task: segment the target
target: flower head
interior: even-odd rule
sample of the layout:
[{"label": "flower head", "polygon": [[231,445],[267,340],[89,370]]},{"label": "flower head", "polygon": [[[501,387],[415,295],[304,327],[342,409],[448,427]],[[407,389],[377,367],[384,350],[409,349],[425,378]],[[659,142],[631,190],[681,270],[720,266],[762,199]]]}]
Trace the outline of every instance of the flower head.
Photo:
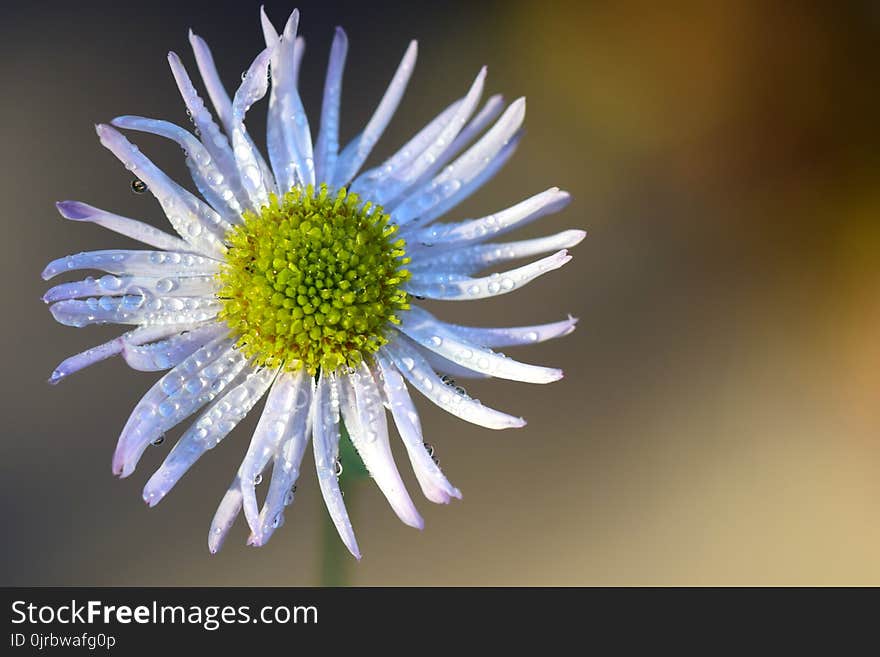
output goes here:
[{"label": "flower head", "polygon": [[[256,57],[231,100],[220,80],[206,42],[190,32],[196,63],[222,129],[207,110],[178,55],[169,53],[169,64],[194,126],[194,133],[162,120],[125,115],[97,128],[99,138],[158,200],[176,235],[80,202],[58,202],[59,213],[71,220],[93,222],[146,244],[151,250],[103,250],[67,256],[47,265],[44,279],[75,270],[98,270],[101,275],[54,286],[43,296],[57,322],[73,326],[108,323],[133,325],[133,330],[63,361],[49,378],[52,384],[91,364],[118,354],[135,370],[167,371],[137,404],[119,438],[112,463],[115,474],[130,476],[144,451],[189,416],[198,414],[144,488],[144,500],[155,506],[198,459],[225,438],[264,395],[267,402],[243,460],[213,519],[208,548],[216,552],[242,509],[250,529],[249,544],[262,545],[282,522],[284,507],[292,502],[307,444],[311,442],[322,496],[342,539],[355,557],[360,555],[336,475],[342,423],[370,475],[402,521],[419,529],[424,524],[401,480],[390,449],[385,409],[389,409],[425,497],[440,504],[461,497],[433,460],[408,391],[409,385],[445,410],[469,422],[493,429],[524,426],[523,419],[492,409],[469,397],[450,377],[496,377],[542,384],[562,378],[561,370],[517,362],[492,349],[538,342],[571,333],[575,319],[515,328],[481,328],[445,323],[413,302],[422,299],[473,300],[506,294],[569,261],[567,249],[583,239],[583,231],[570,230],[545,238],[499,243],[489,241],[568,204],[569,195],[554,187],[484,218],[434,223],[493,176],[512,155],[520,138],[526,103],[520,98],[505,108],[497,95],[478,108],[487,71],[481,70],[465,95],[446,108],[379,167],[360,171],[398,106],[415,63],[416,43],[411,42],[380,103],[360,134],[340,151],[338,139],[343,68],[348,46],[346,34],[338,28],[331,48],[319,128],[315,142],[296,87],[303,46],[296,34],[299,13],[294,10],[280,36],[261,10],[266,48]],[[180,144],[200,198],[173,182],[115,128],[159,134]],[[268,163],[247,132],[243,121],[251,105],[269,93]],[[480,274],[505,262],[547,253],[552,254],[507,271]],[[262,507],[255,490],[271,463],[271,478]]]}]

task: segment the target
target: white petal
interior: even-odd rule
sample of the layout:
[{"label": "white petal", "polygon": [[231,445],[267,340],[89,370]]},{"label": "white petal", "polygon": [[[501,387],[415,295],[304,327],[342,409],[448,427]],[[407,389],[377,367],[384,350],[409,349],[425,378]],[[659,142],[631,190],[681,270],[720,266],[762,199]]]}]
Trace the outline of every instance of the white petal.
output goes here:
[{"label": "white petal", "polygon": [[435,320],[431,314],[421,308],[414,306],[409,310],[401,313],[402,322],[398,329],[424,348],[434,352],[468,369],[488,374],[495,377],[525,382],[544,384],[559,380],[563,375],[562,370],[522,363],[475,344],[462,340]]},{"label": "white petal", "polygon": [[440,270],[466,274],[473,274],[500,263],[573,247],[582,241],[586,234],[583,230],[566,230],[551,236],[513,242],[480,244],[462,248],[444,250],[434,253],[425,250],[424,256],[415,259],[407,268],[412,272],[431,270]]},{"label": "white petal", "polygon": [[[312,395],[313,380],[303,368],[295,373],[285,372],[278,375],[267,398],[266,403],[238,473],[243,496],[243,507],[247,521],[254,536],[253,544],[262,545],[269,537],[263,533],[260,518],[260,511],[256,495],[256,478],[261,476],[268,461],[274,458],[273,479],[275,489],[284,484],[283,490],[270,491],[266,499],[266,506],[276,501],[268,496],[279,497],[277,511],[270,516],[272,521],[282,511],[285,497],[298,478],[300,465],[308,438]],[[288,454],[289,460],[279,457],[283,446],[293,445],[294,449]]]},{"label": "white petal", "polygon": [[398,175],[413,162],[449,123],[455,115],[462,102],[461,98],[450,105],[433,119],[393,155],[377,167],[360,173],[351,186],[351,190],[365,198],[371,198],[374,191],[386,180],[393,176]]},{"label": "white petal", "polygon": [[229,531],[234,523],[241,509],[242,503],[242,493],[237,476],[222,499],[214,516],[209,530],[208,545],[211,554],[216,554],[221,548]]},{"label": "white petal", "polygon": [[219,226],[224,233],[230,229],[232,223],[239,223],[242,208],[235,196],[235,188],[229,186],[226,177],[202,142],[182,127],[166,121],[136,116],[120,116],[111,121],[112,125],[121,128],[145,132],[167,138],[177,143],[184,151],[186,164],[197,188],[208,203],[220,214],[222,221]]},{"label": "white petal", "polygon": [[363,361],[354,373],[340,378],[341,401],[345,425],[354,446],[368,471],[401,521],[410,526],[420,529],[424,528],[424,522],[407,492],[394,461],[389,442],[384,408],[379,391],[367,365]]},{"label": "white petal", "polygon": [[191,414],[212,400],[228,386],[245,365],[247,359],[235,349],[233,339],[222,337],[210,342],[162,377],[144,396],[134,409],[119,438],[113,460],[113,472],[123,477],[130,475],[134,470],[141,455],[148,445]]},{"label": "white petal", "polygon": [[191,245],[178,237],[174,236],[140,221],[114,214],[79,201],[63,201],[55,203],[59,213],[65,218],[73,221],[94,223],[108,229],[159,249],[173,251],[192,251]]},{"label": "white petal", "polygon": [[444,153],[465,125],[476,107],[481,95],[486,75],[486,68],[483,67],[472,84],[467,94],[458,106],[449,121],[435,137],[407,166],[390,175],[371,194],[370,199],[376,204],[386,206],[409,189]]},{"label": "white petal", "polygon": [[217,287],[216,279],[212,276],[174,276],[161,278],[135,275],[117,276],[108,274],[99,278],[89,277],[84,280],[59,284],[49,289],[42,297],[43,301],[48,303],[62,300],[96,296],[120,296],[130,294],[139,295],[145,293],[158,297],[165,296],[181,297],[194,296],[204,297],[213,295]]},{"label": "white petal", "polygon": [[57,322],[68,326],[81,327],[92,324],[114,323],[119,324],[175,324],[204,321],[215,317],[222,308],[222,303],[212,298],[188,297],[184,298],[157,296],[145,292],[117,297],[93,297],[83,300],[64,300],[55,303],[48,308]]},{"label": "white petal", "polygon": [[273,50],[271,70],[272,84],[267,122],[267,146],[278,189],[286,191],[298,185],[303,186],[315,183],[314,163],[311,138],[307,117],[297,89],[295,50],[296,32],[299,14],[295,9],[286,24],[282,38]]},{"label": "white petal", "polygon": [[275,46],[279,39],[279,35],[266,14],[264,6],[261,5],[260,12],[261,26],[263,31],[265,43],[267,48]]},{"label": "white petal", "polygon": [[257,530],[254,535],[252,543],[256,545],[264,544],[280,524],[280,518],[284,508],[293,502],[295,484],[300,473],[300,467],[304,452],[312,432],[312,401],[314,397],[315,384],[313,377],[302,374],[294,394],[294,405],[286,433],[274,455],[272,476],[263,506],[259,514]]},{"label": "white petal", "polygon": [[419,417],[407,391],[403,378],[394,366],[390,364],[380,351],[377,355],[384,394],[399,433],[407,451],[417,479],[424,494],[432,502],[446,504],[453,498],[461,499],[461,492],[450,483],[425,449]]},{"label": "white petal", "polygon": [[447,329],[463,339],[482,346],[491,347],[501,347],[514,346],[537,343],[567,335],[573,332],[578,320],[570,316],[566,320],[538,325],[519,327],[487,328],[458,325],[439,322]]},{"label": "white petal", "polygon": [[175,445],[162,464],[146,484],[143,493],[143,499],[151,508],[159,503],[187,471],[207,450],[212,449],[229,434],[261,398],[275,377],[277,370],[266,368],[258,368],[242,373],[240,382],[214,401],[186,431]]},{"label": "white petal", "polygon": [[[403,286],[407,291],[416,296],[447,300],[473,300],[502,295],[524,286],[541,275],[559,268],[572,259],[565,249],[554,254],[524,266],[500,273],[496,273],[480,278],[466,278],[444,282],[434,282],[430,279],[437,276],[437,272],[426,272],[421,278],[417,273]],[[423,278],[426,282],[422,283]]]},{"label": "white petal", "polygon": [[157,327],[141,327],[125,333],[111,340],[74,355],[61,362],[53,371],[48,382],[54,385],[60,382],[69,375],[81,370],[103,360],[122,353],[129,340],[136,340],[145,335],[144,339],[155,339],[190,329],[197,325],[183,324]]},{"label": "white petal", "polygon": [[123,335],[123,346],[122,355],[127,364],[132,368],[141,371],[156,371],[168,369],[176,366],[210,341],[220,336],[229,334],[229,327],[224,322],[213,322],[178,333],[167,339],[156,342],[145,343],[136,336],[129,338]]},{"label": "white petal", "polygon": [[397,340],[383,347],[403,376],[431,401],[448,412],[469,422],[492,429],[500,429],[525,426],[525,420],[501,412],[484,406],[478,401],[446,385],[427,364],[416,348],[407,344],[402,340]]},{"label": "white petal", "polygon": [[232,117],[232,104],[229,96],[221,81],[210,50],[206,42],[190,30],[189,39],[197,62],[197,66],[203,81],[216,112],[227,133],[231,135]]},{"label": "white petal", "polygon": [[498,117],[504,107],[504,99],[499,93],[488,99],[481,110],[477,114],[456,137],[442,157],[438,159],[437,170],[457,154],[493,121]]},{"label": "white petal", "polygon": [[342,81],[348,46],[347,36],[341,27],[337,26],[330,52],[324,88],[320,127],[315,148],[315,169],[317,181],[332,181],[339,150],[339,130]]},{"label": "white petal", "polygon": [[346,185],[355,176],[389,123],[401,100],[414,67],[417,54],[417,42],[411,41],[382,99],[362,132],[344,148],[338,159],[333,181],[335,186],[340,187]]},{"label": "white petal", "polygon": [[112,152],[130,170],[148,186],[152,194],[159,202],[173,227],[196,250],[207,255],[222,256],[226,250],[221,240],[222,232],[219,226],[221,220],[218,214],[211,208],[174,182],[146,157],[120,133],[109,125],[99,124],[96,129],[102,144]]},{"label": "white petal", "polygon": [[418,189],[397,207],[393,209],[392,215],[395,221],[402,225],[417,219],[423,224],[440,214],[439,208],[446,208],[449,204],[450,200],[465,196],[472,191],[474,181],[484,182],[487,170],[491,175],[500,166],[496,161],[503,161],[513,151],[510,147],[516,143],[515,137],[525,117],[525,100],[521,98],[512,103],[501,117],[485,135],[430,182]]},{"label": "white petal", "polygon": [[58,383],[71,374],[81,370],[103,360],[107,359],[120,353],[123,345],[122,337],[120,336],[107,342],[90,348],[82,352],[69,357],[60,363],[53,371],[48,382],[53,385]]},{"label": "white petal", "polygon": [[558,211],[567,206],[571,199],[568,193],[553,187],[504,210],[480,218],[451,223],[442,223],[411,231],[404,227],[401,231],[411,249],[434,248],[442,249],[479,243],[503,234],[532,222],[544,216]]},{"label": "white petal", "polygon": [[234,156],[228,140],[213,119],[196,90],[178,55],[171,51],[167,58],[177,85],[196,130],[218,169],[223,177],[222,183],[233,191],[233,198],[225,199],[231,208],[235,208],[236,203],[241,208],[246,207],[248,199],[241,182]]},{"label": "white petal", "polygon": [[425,349],[420,349],[420,353],[431,368],[436,372],[454,378],[472,379],[491,378],[489,374],[466,368],[432,351]]},{"label": "white petal", "polygon": [[268,204],[270,194],[276,191],[275,184],[271,173],[244,125],[244,119],[247,112],[254,103],[265,96],[268,89],[268,69],[272,53],[268,48],[258,55],[249,68],[235,95],[232,105],[232,123],[229,129],[236,161],[243,185],[249,197],[252,208],[258,209]]},{"label": "white petal", "polygon": [[313,404],[313,434],[312,443],[320,489],[329,514],[344,544],[358,560],[361,556],[347,511],[344,504],[336,474],[336,463],[339,447],[339,402],[337,384],[334,375],[322,373],[318,381]]},{"label": "white petal", "polygon": [[213,275],[218,270],[219,261],[196,254],[156,251],[130,250],[103,250],[99,251],[83,252],[54,260],[42,272],[43,279],[48,280],[64,272],[88,269],[93,269],[119,275],[140,275],[161,277],[172,276],[184,276]]},{"label": "white petal", "polygon": [[390,203],[386,205],[386,209],[392,210],[409,196],[413,191],[421,188],[427,183],[480,132],[499,115],[503,107],[503,98],[499,95],[493,95],[485,104],[478,114],[473,118],[447,147],[431,166],[430,166],[417,178],[406,192]]}]

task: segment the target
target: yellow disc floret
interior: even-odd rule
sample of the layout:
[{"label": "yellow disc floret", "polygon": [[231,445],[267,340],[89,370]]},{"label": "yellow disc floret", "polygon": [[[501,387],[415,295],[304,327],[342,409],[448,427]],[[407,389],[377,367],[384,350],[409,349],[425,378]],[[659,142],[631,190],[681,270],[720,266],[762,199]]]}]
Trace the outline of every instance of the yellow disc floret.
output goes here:
[{"label": "yellow disc floret", "polygon": [[317,194],[312,187],[292,189],[279,199],[274,194],[258,214],[245,211],[242,223],[232,228],[226,236],[228,250],[225,262],[217,275],[220,282],[218,296],[224,304],[220,316],[238,337],[238,347],[260,366],[282,366],[293,372],[303,367],[311,374],[335,370],[343,365],[354,367],[385,343],[389,323],[400,323],[395,313],[409,308],[407,294],[399,287],[409,276],[404,240],[395,238],[397,227],[381,209],[341,189],[333,196],[323,184]]}]

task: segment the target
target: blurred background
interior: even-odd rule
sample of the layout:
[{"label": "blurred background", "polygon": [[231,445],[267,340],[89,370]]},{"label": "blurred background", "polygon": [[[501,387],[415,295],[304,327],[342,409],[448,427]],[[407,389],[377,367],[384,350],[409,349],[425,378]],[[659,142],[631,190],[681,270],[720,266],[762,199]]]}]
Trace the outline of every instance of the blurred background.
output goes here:
[{"label": "blurred background", "polygon": [[[507,169],[450,215],[453,220],[486,214],[556,184],[574,194],[569,208],[516,235],[521,238],[579,226],[589,232],[569,266],[495,301],[432,306],[447,319],[475,324],[514,325],[581,317],[575,335],[511,353],[522,360],[564,366],[566,379],[546,387],[499,381],[467,385],[486,403],[527,417],[526,429],[498,433],[470,426],[418,399],[427,438],[464,500],[445,508],[417,499],[427,525],[422,533],[403,526],[368,480],[349,500],[364,559],[347,561],[345,579],[354,585],[880,584],[880,134],[880,11],[875,3],[656,2],[302,2],[301,30],[308,40],[300,87],[307,109],[316,117],[333,26],[344,25],[351,39],[343,96],[343,139],[355,135],[374,108],[410,38],[420,39],[420,58],[406,97],[371,162],[391,153],[446,104],[464,93],[482,63],[489,66],[488,92],[528,97],[527,135]],[[314,475],[307,466],[285,526],[264,549],[247,548],[241,518],[220,555],[209,556],[205,538],[214,510],[245,450],[257,413],[198,464],[158,508],[146,509],[140,489],[174,441],[150,450],[133,476],[120,482],[110,474],[110,456],[129,411],[157,377],[104,362],[53,388],[45,380],[58,361],[119,332],[113,327],[68,328],[55,324],[42,302],[41,268],[52,258],[84,250],[134,246],[94,226],[62,221],[52,202],[72,198],[164,226],[161,210],[149,194],[132,194],[131,177],[97,141],[92,124],[129,113],[187,122],[164,56],[175,49],[195,72],[185,30],[191,26],[210,43],[230,89],[262,46],[257,2],[5,3],[0,24],[0,78],[7,84],[2,105],[2,272],[7,310],[0,326],[3,360],[0,502],[4,527],[0,585],[320,585],[324,509]],[[175,144],[137,136],[143,151],[183,182],[186,170]],[[269,1],[266,10],[280,28],[292,5]],[[265,102],[248,115],[252,134],[262,135]],[[412,495],[419,492],[402,452],[396,450]]]}]

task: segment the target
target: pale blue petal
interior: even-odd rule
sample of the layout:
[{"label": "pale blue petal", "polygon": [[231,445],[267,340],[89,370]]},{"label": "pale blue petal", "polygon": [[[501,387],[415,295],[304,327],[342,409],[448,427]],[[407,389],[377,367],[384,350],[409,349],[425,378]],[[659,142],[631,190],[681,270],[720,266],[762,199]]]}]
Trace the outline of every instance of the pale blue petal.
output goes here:
[{"label": "pale blue petal", "polygon": [[239,377],[240,381],[212,402],[183,434],[161,465],[147,483],[143,492],[143,499],[151,507],[159,503],[197,460],[207,451],[217,446],[238,424],[263,396],[277,373],[277,369],[259,368],[245,370]]},{"label": "pale blue petal", "polygon": [[450,279],[445,282],[436,282],[438,274],[434,272],[415,273],[411,279],[404,284],[404,290],[416,296],[447,300],[474,300],[497,296],[511,292],[524,286],[539,276],[559,268],[572,259],[565,249],[554,254],[515,269],[478,278],[465,277],[455,280]]},{"label": "pale blue petal", "polygon": [[62,273],[79,270],[90,269],[98,270],[114,274],[155,276],[156,277],[214,275],[220,266],[217,260],[195,254],[158,251],[112,249],[87,252],[66,256],[50,262],[42,273],[43,280],[48,280]]},{"label": "pale blue petal", "polygon": [[194,412],[215,398],[231,383],[246,364],[246,359],[234,346],[234,338],[220,337],[210,342],[187,358],[179,365],[159,379],[135,407],[119,438],[113,460],[113,472],[123,477],[130,476],[147,446]]},{"label": "pale blue petal", "polygon": [[353,179],[363,164],[390,121],[402,98],[414,67],[417,54],[417,42],[412,40],[376,110],[362,132],[344,148],[338,159],[333,178],[334,186],[341,187]]},{"label": "pale blue petal", "polygon": [[159,202],[169,221],[178,233],[198,251],[207,255],[222,256],[226,250],[222,240],[221,218],[214,210],[173,181],[144,155],[120,133],[109,125],[99,124],[96,129],[102,144],[112,152],[128,169],[148,186],[150,191]]},{"label": "pale blue petal", "polygon": [[322,373],[317,383],[313,405],[313,435],[312,442],[319,484],[326,508],[344,544],[357,559],[361,557],[351,522],[344,503],[336,473],[336,462],[338,458],[340,433],[339,424],[339,400],[337,383],[333,374]]},{"label": "pale blue petal", "polygon": [[568,193],[553,187],[504,210],[476,219],[470,219],[459,222],[437,224],[412,231],[409,227],[403,227],[400,234],[407,240],[408,250],[416,250],[421,253],[423,247],[443,249],[479,243],[506,233],[566,207],[572,198]]},{"label": "pale blue petal", "polygon": [[297,89],[297,74],[298,68],[295,56],[296,32],[299,14],[294,10],[287,23],[280,41],[273,50],[271,72],[272,82],[267,123],[267,144],[270,159],[279,190],[286,191],[296,186],[315,185],[315,167],[310,130],[306,114]]},{"label": "pale blue petal", "polygon": [[121,116],[110,121],[114,126],[126,129],[141,131],[161,136],[176,142],[184,151],[186,164],[197,188],[204,198],[221,217],[223,221],[219,225],[223,232],[229,231],[232,224],[240,223],[242,208],[235,196],[234,189],[227,184],[227,179],[202,142],[186,130],[170,122],[135,116]]},{"label": "pale blue petal", "polygon": [[408,455],[418,482],[426,498],[436,503],[447,504],[454,498],[461,499],[461,492],[449,482],[425,448],[419,416],[408,393],[402,376],[380,351],[377,356],[384,395]]},{"label": "pale blue petal", "polygon": [[368,366],[363,362],[354,372],[340,378],[340,399],[345,425],[353,444],[370,475],[378,486],[401,521],[410,526],[420,529],[424,528],[424,523],[406,489],[393,458],[388,437],[385,409],[378,389]]},{"label": "pale blue petal", "polygon": [[324,88],[320,127],[315,148],[315,169],[316,179],[320,181],[329,181],[333,179],[339,148],[340,105],[341,101],[343,75],[348,47],[347,37],[342,27],[337,27],[331,47]]},{"label": "pale blue petal", "polygon": [[495,377],[531,383],[549,383],[560,379],[563,375],[562,370],[522,363],[460,338],[446,328],[424,309],[414,306],[410,310],[401,313],[401,325],[397,328],[416,343],[429,350],[465,368]]},{"label": "pale blue petal", "polygon": [[430,367],[415,346],[408,345],[404,340],[396,340],[382,347],[403,376],[428,399],[444,410],[466,421],[491,429],[501,429],[525,426],[525,420],[507,414],[484,406],[477,400],[470,397],[465,393],[446,385]]},{"label": "pale blue petal", "polygon": [[170,251],[192,251],[192,246],[186,241],[140,221],[114,214],[79,201],[62,201],[55,204],[59,212],[64,218],[74,221],[94,223],[114,232],[118,233],[159,249]]}]

